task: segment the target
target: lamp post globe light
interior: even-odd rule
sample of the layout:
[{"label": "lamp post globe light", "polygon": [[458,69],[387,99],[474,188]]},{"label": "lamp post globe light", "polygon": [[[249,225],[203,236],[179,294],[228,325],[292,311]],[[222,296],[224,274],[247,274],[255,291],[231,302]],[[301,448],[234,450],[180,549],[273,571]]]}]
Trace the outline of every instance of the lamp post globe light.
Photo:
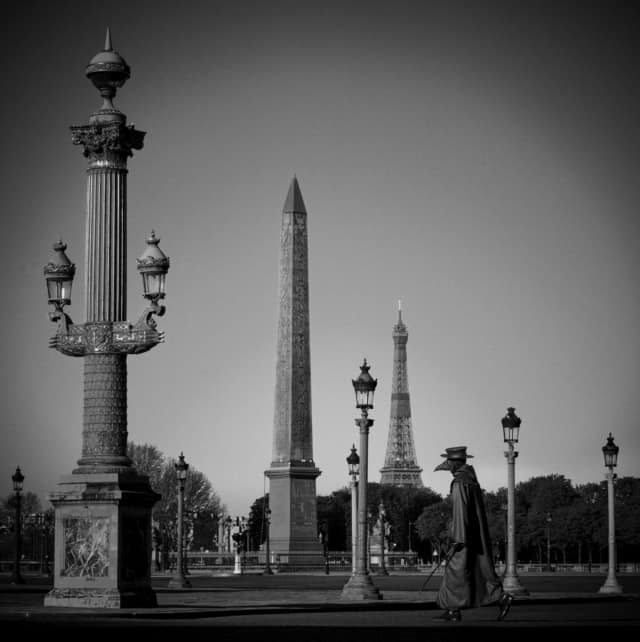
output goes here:
[{"label": "lamp post globe light", "polygon": [[13,488],[15,495],[15,538],[14,559],[13,572],[11,578],[11,584],[24,584],[25,581],[21,574],[20,567],[20,563],[22,555],[22,536],[21,497],[21,493],[23,486],[24,476],[21,472],[20,467],[17,467],[15,472],[12,476]]},{"label": "lamp post globe light", "polygon": [[606,443],[602,448],[605,466],[609,470],[605,475],[607,480],[608,494],[608,571],[606,580],[599,590],[600,593],[609,593],[614,594],[623,592],[623,588],[618,582],[616,576],[616,562],[615,524],[614,503],[614,482],[617,475],[612,471],[617,465],[619,448],[614,442],[614,438],[610,432]]},{"label": "lamp post globe light", "polygon": [[171,588],[190,588],[191,584],[185,576],[183,563],[184,564],[183,544],[184,538],[184,496],[185,486],[189,464],[185,462],[182,451],[174,466],[176,471],[178,484],[177,505],[177,540],[176,571],[167,585]]},{"label": "lamp post globe light", "polygon": [[53,589],[44,597],[45,606],[124,608],[157,606],[157,598],[151,586],[151,509],[161,496],[152,490],[147,476],[139,474],[127,454],[127,356],[144,353],[164,341],[164,333],[158,330],[154,316],[164,314],[165,279],[170,262],[160,249],[154,232],[147,241],[147,248],[137,262],[146,305],[136,323],[127,320],[127,164],[134,151],[142,149],[145,132],[137,130],[113,104],[116,92],[130,78],[131,68],[113,46],[108,28],[103,49],[87,65],[85,74],[101,95],[102,104],[83,125],[71,127],[71,143],[80,147],[87,162],[85,233],[85,321],[75,324],[64,309],[71,304],[71,291],[76,268],[65,252],[67,246],[61,239],[53,245],[54,255],[44,268],[48,303],[54,307],[48,317],[58,326],[48,345],[64,355],[84,359],[84,399],[81,455],[71,475],[65,475],[49,498],[55,509],[54,568]]},{"label": "lamp post globe light", "polygon": [[368,410],[373,408],[374,392],[378,382],[369,375],[370,368],[365,358],[358,378],[352,381],[356,399],[356,407],[361,410],[361,416],[354,421],[359,426],[360,442],[360,478],[358,492],[358,520],[357,559],[356,568],[343,588],[341,595],[342,599],[357,600],[375,600],[382,599],[380,592],[374,585],[369,572],[367,563],[368,545],[367,500],[368,466],[368,439],[369,429],[374,424],[373,420],[368,418]]},{"label": "lamp post globe light", "polygon": [[351,498],[351,526],[352,560],[352,574],[355,573],[357,562],[357,551],[358,497],[358,481],[360,458],[358,455],[354,444],[353,444],[349,455],[346,459],[348,466],[350,478]]},{"label": "lamp post globe light", "polygon": [[515,554],[515,460],[518,455],[513,446],[518,442],[521,419],[516,415],[514,407],[508,407],[506,416],[501,419],[504,441],[508,446],[508,450],[504,453],[507,460],[508,472],[507,499],[507,532],[506,565],[503,581],[504,592],[514,595],[525,595],[529,593],[522,585],[517,574]]}]

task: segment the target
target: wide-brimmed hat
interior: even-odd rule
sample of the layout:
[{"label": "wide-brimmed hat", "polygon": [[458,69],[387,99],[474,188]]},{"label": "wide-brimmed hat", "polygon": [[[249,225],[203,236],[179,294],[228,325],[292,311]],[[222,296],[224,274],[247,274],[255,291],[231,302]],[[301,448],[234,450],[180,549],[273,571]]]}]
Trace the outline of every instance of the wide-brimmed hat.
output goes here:
[{"label": "wide-brimmed hat", "polygon": [[446,452],[440,455],[447,459],[460,460],[464,460],[468,458],[473,458],[473,455],[467,453],[467,446],[456,446],[458,447],[445,448]]},{"label": "wide-brimmed hat", "polygon": [[447,459],[435,468],[434,471],[443,470],[450,470],[451,468],[449,462],[452,461],[467,461],[465,460],[474,456],[467,453],[467,446],[456,446],[458,447],[445,448],[446,452],[440,455]]}]

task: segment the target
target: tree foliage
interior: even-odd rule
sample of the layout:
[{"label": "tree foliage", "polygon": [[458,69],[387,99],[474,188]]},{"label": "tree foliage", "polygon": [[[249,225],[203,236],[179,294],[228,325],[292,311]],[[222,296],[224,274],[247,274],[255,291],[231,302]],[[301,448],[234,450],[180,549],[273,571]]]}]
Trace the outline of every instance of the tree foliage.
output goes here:
[{"label": "tree foliage", "polygon": [[[546,562],[547,547],[551,548],[551,562],[570,562],[585,563],[605,560],[608,537],[608,502],[606,481],[575,486],[561,474],[532,477],[515,487],[515,514],[516,558],[522,561]],[[618,559],[637,560],[640,556],[640,478],[624,477],[615,481],[615,519]],[[505,559],[507,539],[507,492],[504,487],[495,492],[485,492],[484,496],[495,559]],[[426,507],[418,521],[418,535],[433,546],[446,540],[447,533],[442,531],[442,510],[439,505]]]},{"label": "tree foliage", "polygon": [[[175,459],[165,457],[154,445],[129,442],[127,452],[138,472],[149,477],[150,487],[162,496],[152,509],[152,517],[154,524],[154,537],[160,546],[168,550],[176,550],[177,522],[178,482]],[[224,510],[219,497],[206,476],[190,464],[185,483],[183,510],[183,529],[186,547],[197,550],[201,548],[212,550],[217,532],[217,523]]]}]

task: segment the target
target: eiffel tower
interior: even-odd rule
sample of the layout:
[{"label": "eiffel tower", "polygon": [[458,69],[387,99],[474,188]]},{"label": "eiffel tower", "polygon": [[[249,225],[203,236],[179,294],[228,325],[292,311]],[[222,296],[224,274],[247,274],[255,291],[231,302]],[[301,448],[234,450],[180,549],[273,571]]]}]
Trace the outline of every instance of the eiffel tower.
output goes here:
[{"label": "eiffel tower", "polygon": [[393,330],[394,351],[389,431],[384,466],[380,469],[381,475],[381,484],[388,485],[411,487],[423,487],[421,476],[422,469],[417,465],[413,436],[407,372],[407,357],[406,346],[408,339],[407,329],[402,320],[401,302],[398,302],[398,321]]}]

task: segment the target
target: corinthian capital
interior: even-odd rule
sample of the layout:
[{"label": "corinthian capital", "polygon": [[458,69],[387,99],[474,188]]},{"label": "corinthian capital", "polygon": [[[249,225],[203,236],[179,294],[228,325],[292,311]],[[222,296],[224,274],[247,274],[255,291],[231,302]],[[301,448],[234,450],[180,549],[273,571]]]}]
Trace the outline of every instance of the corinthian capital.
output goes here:
[{"label": "corinthian capital", "polygon": [[118,122],[109,122],[78,126],[71,126],[72,144],[83,146],[83,155],[93,161],[114,161],[125,162],[128,157],[132,156],[132,149],[142,149],[145,133],[135,129],[133,125],[128,126]]}]

